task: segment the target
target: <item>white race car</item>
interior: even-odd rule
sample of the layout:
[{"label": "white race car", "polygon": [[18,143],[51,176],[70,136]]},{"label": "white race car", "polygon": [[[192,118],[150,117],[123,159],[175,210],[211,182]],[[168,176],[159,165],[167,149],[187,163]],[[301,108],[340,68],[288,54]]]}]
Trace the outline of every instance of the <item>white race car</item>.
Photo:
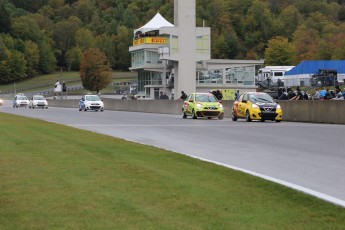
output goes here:
[{"label": "white race car", "polygon": [[29,101],[27,97],[24,94],[20,93],[22,94],[17,94],[14,99],[13,102],[13,107],[17,108],[18,107],[28,107],[29,103]]},{"label": "white race car", "polygon": [[29,104],[29,108],[35,109],[36,108],[48,109],[48,103],[45,97],[41,95],[34,95],[30,100]]},{"label": "white race car", "polygon": [[84,95],[81,99],[79,103],[79,111],[85,110],[83,111],[92,110],[96,111],[100,110],[102,113],[104,109],[104,104],[102,100],[96,95]]}]

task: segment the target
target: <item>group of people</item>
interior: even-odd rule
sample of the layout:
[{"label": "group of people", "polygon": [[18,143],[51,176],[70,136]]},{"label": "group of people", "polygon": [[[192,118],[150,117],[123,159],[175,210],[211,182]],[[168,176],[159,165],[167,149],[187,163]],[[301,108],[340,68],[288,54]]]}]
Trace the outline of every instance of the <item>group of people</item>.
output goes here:
[{"label": "group of people", "polygon": [[293,91],[289,86],[287,89],[283,88],[282,91],[281,95],[278,98],[278,100],[309,100],[309,95],[305,92],[302,93],[302,92],[299,86],[298,88],[297,86],[296,91],[297,92]]},{"label": "group of people", "polygon": [[285,88],[282,89],[282,93],[281,94],[278,98],[278,100],[329,100],[344,100],[345,96],[345,87],[343,92],[339,86],[335,86],[335,92],[332,90],[327,89],[321,90],[322,89],[317,89],[314,95],[310,96],[305,92],[300,91],[302,90],[298,86],[294,92],[289,86],[285,91]]},{"label": "group of people", "polygon": [[318,88],[313,96],[313,99],[316,100],[344,100],[345,98],[345,87],[343,92],[339,86],[335,86],[335,92],[332,90],[327,89],[325,90],[319,90]]},{"label": "group of people", "polygon": [[160,94],[159,99],[169,99],[169,98],[166,93],[161,91]]}]

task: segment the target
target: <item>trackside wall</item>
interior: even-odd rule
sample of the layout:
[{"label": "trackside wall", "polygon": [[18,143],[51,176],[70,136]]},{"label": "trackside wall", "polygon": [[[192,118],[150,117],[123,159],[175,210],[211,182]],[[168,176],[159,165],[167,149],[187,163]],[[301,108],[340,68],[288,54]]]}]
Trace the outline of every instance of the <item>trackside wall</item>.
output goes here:
[{"label": "trackside wall", "polygon": [[[279,101],[279,103],[283,109],[283,121],[309,122],[314,123],[322,123],[345,124],[345,101],[331,101],[315,101],[312,100],[308,101]],[[104,98],[105,110],[140,112],[152,113],[173,114],[181,114],[181,107],[183,102],[179,100],[121,100]],[[69,100],[48,100],[50,107],[65,107],[78,109],[79,100],[73,99]],[[233,101],[222,101],[225,109],[225,117],[230,118]]]}]

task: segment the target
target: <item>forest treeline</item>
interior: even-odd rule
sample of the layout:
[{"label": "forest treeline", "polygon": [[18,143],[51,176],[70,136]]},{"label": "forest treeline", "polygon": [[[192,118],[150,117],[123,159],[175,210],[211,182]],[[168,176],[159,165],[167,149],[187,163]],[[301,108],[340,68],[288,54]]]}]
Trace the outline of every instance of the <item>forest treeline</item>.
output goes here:
[{"label": "forest treeline", "polygon": [[[115,70],[130,68],[130,56],[128,48],[132,43],[133,35],[133,30],[145,24],[158,12],[169,21],[173,23],[174,0],[18,0],[0,0],[0,84],[33,77],[39,74],[50,73],[57,68],[62,68],[70,70],[79,70],[82,54],[89,48],[98,48],[106,55],[111,67]],[[212,49],[212,58],[219,59],[265,59],[265,64],[278,65],[293,65],[303,60],[318,60],[345,59],[345,0],[196,0],[197,27],[203,25],[211,27]]]}]

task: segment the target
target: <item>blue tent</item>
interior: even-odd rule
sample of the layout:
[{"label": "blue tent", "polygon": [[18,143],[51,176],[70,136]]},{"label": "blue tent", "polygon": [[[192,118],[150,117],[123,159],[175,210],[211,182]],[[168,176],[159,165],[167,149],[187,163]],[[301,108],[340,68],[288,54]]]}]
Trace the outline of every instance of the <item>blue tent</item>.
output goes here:
[{"label": "blue tent", "polygon": [[345,60],[314,60],[312,61],[303,61],[289,71],[285,72],[285,75],[296,75],[309,74],[313,74],[317,73],[319,69],[333,69],[337,70],[338,74],[345,74]]}]

